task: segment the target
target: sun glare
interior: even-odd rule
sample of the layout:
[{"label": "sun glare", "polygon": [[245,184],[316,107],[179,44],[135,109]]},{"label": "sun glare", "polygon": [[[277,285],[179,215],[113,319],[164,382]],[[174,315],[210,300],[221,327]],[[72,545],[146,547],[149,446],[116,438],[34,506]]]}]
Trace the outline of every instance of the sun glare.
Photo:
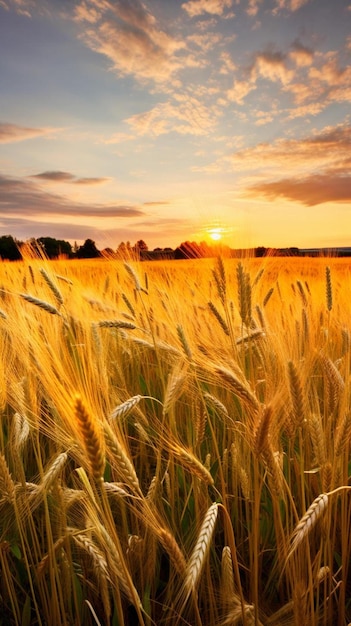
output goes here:
[{"label": "sun glare", "polygon": [[216,228],[208,231],[208,233],[211,239],[215,241],[217,241],[221,240],[222,236],[222,229],[220,228]]}]

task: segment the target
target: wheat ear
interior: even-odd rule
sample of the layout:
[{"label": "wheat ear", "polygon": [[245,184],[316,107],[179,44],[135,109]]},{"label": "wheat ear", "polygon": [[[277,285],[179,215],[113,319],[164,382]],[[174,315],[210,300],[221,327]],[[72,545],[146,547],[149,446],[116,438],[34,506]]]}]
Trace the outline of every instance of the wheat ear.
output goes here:
[{"label": "wheat ear", "polygon": [[101,320],[96,324],[101,328],[117,328],[133,330],[136,328],[135,324],[131,322],[127,322],[123,320]]},{"label": "wheat ear", "polygon": [[330,267],[326,267],[326,298],[327,310],[330,311],[332,310],[333,302],[332,287],[331,274]]},{"label": "wheat ear", "polygon": [[47,302],[30,295],[31,294],[25,294],[21,293],[20,296],[21,297],[25,300],[38,307],[43,309],[49,313],[52,314],[61,315],[56,307]]},{"label": "wheat ear", "polygon": [[215,484],[213,478],[209,471],[194,454],[182,447],[175,444],[171,444],[170,447],[171,450],[174,454],[189,471],[207,484],[211,485]]},{"label": "wheat ear", "polygon": [[135,406],[139,403],[142,398],[142,395],[137,395],[130,398],[124,402],[113,409],[110,415],[110,419],[115,419],[125,417],[130,413]]},{"label": "wheat ear", "polygon": [[257,399],[252,392],[249,387],[239,380],[231,370],[222,366],[215,366],[215,371],[230,387],[233,393],[243,400],[255,413],[259,411],[260,405]]},{"label": "wheat ear", "polygon": [[189,595],[196,587],[210,546],[218,513],[218,503],[213,503],[208,510],[203,521],[197,541],[187,565],[184,585]]},{"label": "wheat ear", "polygon": [[75,398],[74,411],[83,439],[89,462],[91,472],[94,479],[99,482],[103,481],[103,477],[105,466],[105,455],[103,434],[98,426],[97,420],[92,418],[92,417],[85,407],[79,394],[76,394]]},{"label": "wheat ear", "polygon": [[186,380],[186,370],[180,370],[177,366],[170,375],[168,379],[167,384],[163,406],[163,415],[167,414],[172,406],[182,394]]},{"label": "wheat ear", "polygon": [[328,494],[324,493],[317,496],[297,525],[292,535],[290,543],[290,549],[287,558],[288,561],[292,555],[303,540],[310,532],[315,525],[317,521],[325,510],[328,504]]},{"label": "wheat ear", "polygon": [[0,506],[3,501],[8,501],[13,502],[15,495],[15,486],[13,481],[5,458],[3,454],[0,454]]},{"label": "wheat ear", "polygon": [[173,535],[167,529],[163,528],[158,528],[157,535],[159,540],[163,547],[166,551],[171,561],[180,575],[184,576],[186,569],[186,562],[183,553]]},{"label": "wheat ear", "polygon": [[41,486],[46,490],[50,489],[51,486],[55,481],[61,472],[67,460],[68,456],[66,452],[62,452],[64,453],[59,454],[57,458],[53,461],[48,469],[47,469],[43,478]]},{"label": "wheat ear", "polygon": [[47,284],[54,295],[59,306],[63,304],[64,300],[62,295],[60,291],[44,268],[40,268],[40,272],[44,279]]},{"label": "wheat ear", "polygon": [[292,402],[293,412],[296,424],[301,425],[305,419],[306,409],[306,401],[302,386],[301,379],[300,375],[295,365],[292,361],[288,361],[288,369],[290,392]]},{"label": "wheat ear", "polygon": [[220,312],[219,312],[217,308],[212,301],[208,301],[208,306],[210,310],[217,320],[222,328],[225,334],[228,336],[230,335],[229,329],[227,324]]}]

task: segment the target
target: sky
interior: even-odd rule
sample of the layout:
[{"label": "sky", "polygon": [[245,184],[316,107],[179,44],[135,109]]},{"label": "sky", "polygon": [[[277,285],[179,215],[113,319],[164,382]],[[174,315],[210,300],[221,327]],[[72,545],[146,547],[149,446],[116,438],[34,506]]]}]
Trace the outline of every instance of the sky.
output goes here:
[{"label": "sky", "polygon": [[185,241],[220,241],[233,248],[256,247],[351,247],[351,0],[111,0],[0,0],[0,235],[11,235],[19,240],[49,236],[79,244],[93,238],[98,248],[117,248],[121,242],[144,240],[150,249],[176,246]]}]

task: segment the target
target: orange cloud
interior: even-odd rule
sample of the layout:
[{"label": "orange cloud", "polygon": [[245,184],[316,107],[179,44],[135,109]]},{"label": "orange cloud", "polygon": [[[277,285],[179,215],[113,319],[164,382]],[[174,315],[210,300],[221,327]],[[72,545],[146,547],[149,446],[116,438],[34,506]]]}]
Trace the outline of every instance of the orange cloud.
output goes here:
[{"label": "orange cloud", "polygon": [[[84,19],[89,23],[89,27],[82,37],[90,48],[97,52],[106,56],[112,63],[112,68],[116,70],[120,76],[132,75],[138,80],[152,80],[159,83],[168,81],[175,72],[187,64],[187,58],[177,58],[178,51],[183,51],[186,47],[184,42],[169,35],[159,28],[154,17],[139,0],[121,0],[117,3],[105,1],[97,4],[93,1],[94,11],[83,2],[80,6],[79,18]],[[96,10],[95,5],[100,9],[100,13]]]},{"label": "orange cloud", "polygon": [[20,126],[15,124],[5,123],[0,123],[0,143],[10,143],[22,141],[34,138],[43,136],[48,135],[56,129],[46,128],[37,128]]},{"label": "orange cloud", "polygon": [[331,168],[340,174],[344,167],[349,164],[351,145],[351,126],[346,126],[327,127],[320,132],[302,139],[279,139],[272,144],[260,143],[253,147],[238,151],[231,156],[232,165],[237,170],[249,170],[264,171],[266,175],[275,176],[284,166],[284,171],[296,175],[298,174],[303,177],[314,174],[315,170],[330,172]]},{"label": "orange cloud", "polygon": [[327,174],[312,175],[300,180],[289,178],[273,182],[256,184],[250,187],[251,194],[255,195],[260,194],[273,199],[281,197],[291,200],[297,201],[307,206],[314,206],[320,204],[331,202],[351,202],[351,176],[347,175],[343,176]]},{"label": "orange cloud", "polygon": [[221,16],[227,8],[231,8],[232,4],[232,0],[187,0],[189,1],[182,4],[182,8],[188,13],[190,17],[193,17],[201,15],[205,13],[212,15],[216,15]]},{"label": "orange cloud", "polygon": [[139,135],[146,135],[157,136],[172,132],[176,132],[181,134],[198,135],[205,135],[213,129],[218,114],[215,107],[208,107],[196,97],[184,95],[175,94],[173,103],[169,101],[158,105],[152,109],[144,113],[135,115],[126,120],[135,132]]},{"label": "orange cloud", "polygon": [[295,63],[298,67],[304,67],[309,66],[313,63],[314,54],[313,50],[305,46],[297,39],[292,45],[292,50],[289,54],[290,57]]}]

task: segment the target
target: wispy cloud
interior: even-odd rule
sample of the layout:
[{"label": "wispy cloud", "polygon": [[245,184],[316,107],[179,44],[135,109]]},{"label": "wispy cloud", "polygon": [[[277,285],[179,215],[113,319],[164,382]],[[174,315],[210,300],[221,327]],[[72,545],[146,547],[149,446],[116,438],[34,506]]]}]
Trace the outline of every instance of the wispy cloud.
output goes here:
[{"label": "wispy cloud", "polygon": [[27,127],[14,124],[10,123],[0,122],[0,143],[9,143],[18,142],[39,137],[51,135],[55,132],[57,132],[57,129],[49,128],[41,128]]},{"label": "wispy cloud", "polygon": [[185,94],[175,94],[173,102],[169,101],[158,105],[152,109],[144,113],[133,116],[126,120],[133,130],[139,135],[146,135],[157,136],[172,132],[176,132],[183,135],[206,135],[214,128],[218,112],[215,106],[208,106],[198,98]]},{"label": "wispy cloud", "polygon": [[71,183],[85,185],[93,185],[102,184],[108,181],[109,179],[105,177],[77,177],[73,174],[68,172],[58,171],[46,171],[41,173],[32,175],[29,178],[39,179],[45,181],[56,183]]},{"label": "wispy cloud", "polygon": [[88,22],[89,26],[82,36],[86,44],[93,50],[106,56],[112,64],[112,68],[121,76],[132,75],[137,81],[150,80],[159,83],[169,80],[172,75],[186,63],[185,59],[177,56],[178,52],[185,50],[184,41],[168,34],[161,28],[153,14],[138,0],[120,0],[116,2],[105,1],[100,3],[90,0],[79,4],[75,12],[75,20]]},{"label": "wispy cloud", "polygon": [[36,178],[41,179],[46,181],[59,182],[70,182],[75,178],[74,175],[68,172],[58,171],[46,171],[44,172],[32,175],[31,178]]},{"label": "wispy cloud", "polygon": [[140,207],[126,204],[99,204],[93,203],[85,204],[76,202],[63,195],[51,193],[42,188],[37,184],[26,179],[13,178],[0,175],[0,217],[12,215],[27,216],[32,216],[36,219],[41,216],[44,220],[46,216],[90,217],[97,216],[100,218],[108,218],[115,217],[128,218],[142,216],[144,213]]}]

